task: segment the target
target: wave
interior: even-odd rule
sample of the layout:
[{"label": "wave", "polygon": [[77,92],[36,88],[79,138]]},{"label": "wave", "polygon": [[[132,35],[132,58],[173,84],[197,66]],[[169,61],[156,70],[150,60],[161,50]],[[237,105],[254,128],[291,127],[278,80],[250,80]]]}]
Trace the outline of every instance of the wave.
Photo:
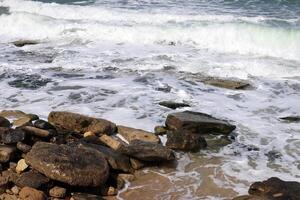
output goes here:
[{"label": "wave", "polygon": [[300,29],[295,29],[266,26],[260,23],[260,17],[252,18],[228,16],[210,15],[187,15],[155,14],[113,10],[90,6],[61,5],[53,3],[49,4],[37,2],[18,0],[3,0],[0,5],[9,7],[11,15],[0,15],[0,40],[8,42],[17,39],[33,39],[50,41],[55,40],[81,39],[95,42],[100,41],[107,41],[115,43],[144,44],[166,45],[166,44],[190,46],[197,49],[206,50],[221,53],[251,54],[256,56],[281,58],[289,60],[300,60]]}]

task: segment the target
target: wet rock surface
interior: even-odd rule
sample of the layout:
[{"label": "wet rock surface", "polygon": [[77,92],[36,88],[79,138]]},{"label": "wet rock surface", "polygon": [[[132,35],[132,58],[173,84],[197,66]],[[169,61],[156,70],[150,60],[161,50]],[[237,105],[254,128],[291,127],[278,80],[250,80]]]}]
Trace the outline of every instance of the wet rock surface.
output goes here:
[{"label": "wet rock surface", "polygon": [[159,137],[152,133],[139,129],[135,129],[130,127],[122,126],[117,126],[118,132],[118,133],[126,139],[129,143],[134,140],[140,140],[148,142],[160,143],[160,141]]},{"label": "wet rock surface", "polygon": [[217,87],[219,87],[229,89],[235,89],[237,90],[242,89],[246,89],[250,87],[251,85],[245,81],[239,80],[229,79],[211,78],[205,78],[207,79],[203,80],[203,83]]},{"label": "wet rock surface", "polygon": [[11,126],[10,121],[5,118],[1,116],[0,117],[0,127],[4,127],[9,128]]},{"label": "wet rock surface", "polygon": [[186,103],[182,103],[170,101],[163,101],[158,103],[160,104],[158,105],[172,109],[175,109],[185,107],[190,107],[190,105]]},{"label": "wet rock surface", "polygon": [[8,82],[8,84],[12,87],[27,89],[31,89],[34,90],[42,87],[47,85],[50,81],[51,83],[51,79],[47,78],[42,78],[40,75],[36,74],[29,75],[27,74],[16,74],[18,75],[14,75],[14,80]]},{"label": "wet rock surface", "polygon": [[109,168],[107,163],[104,157],[99,153],[97,151],[85,148],[70,147],[66,145],[59,145],[41,142],[37,142],[32,148],[30,152],[26,155],[25,159],[28,164],[36,170],[40,172],[50,178],[56,180],[76,186],[98,186],[106,182],[109,172]]}]

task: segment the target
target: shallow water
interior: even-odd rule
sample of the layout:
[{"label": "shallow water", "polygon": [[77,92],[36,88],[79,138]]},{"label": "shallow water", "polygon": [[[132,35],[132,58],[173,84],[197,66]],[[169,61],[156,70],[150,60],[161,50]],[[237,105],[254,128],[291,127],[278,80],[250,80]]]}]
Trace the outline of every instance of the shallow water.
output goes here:
[{"label": "shallow water", "polygon": [[[199,153],[177,154],[178,165],[174,167],[150,168],[144,173],[140,172],[139,179],[133,182],[128,189],[119,195],[120,199],[138,199],[139,195],[144,194],[143,198],[156,199],[229,199],[238,194],[245,194],[250,184],[255,181],[277,176],[286,180],[300,181],[300,128],[299,123],[287,123],[278,119],[282,116],[300,115],[300,3],[296,1],[255,1],[224,1],[218,0],[158,1],[50,1],[0,0],[0,86],[1,90],[0,109],[19,109],[46,117],[51,110],[67,110],[109,119],[119,124],[141,128],[152,131],[154,126],[163,124],[167,115],[173,111],[159,106],[158,101],[169,100],[183,101],[193,105],[189,110],[204,112],[229,121],[237,126],[235,142],[221,149],[208,149]],[[201,81],[204,76],[230,77],[244,79],[252,84],[254,88],[244,91],[236,91],[204,85]],[[21,47],[15,47],[11,42],[17,40],[36,40],[40,44]],[[255,145],[259,150],[255,150],[251,145]]]}]

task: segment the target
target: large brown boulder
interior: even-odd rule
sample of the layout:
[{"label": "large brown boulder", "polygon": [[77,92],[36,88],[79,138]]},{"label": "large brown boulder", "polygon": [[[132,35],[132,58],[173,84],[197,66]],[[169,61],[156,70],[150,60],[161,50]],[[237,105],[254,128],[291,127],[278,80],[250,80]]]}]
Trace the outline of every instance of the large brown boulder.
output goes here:
[{"label": "large brown boulder", "polygon": [[116,130],[116,125],[113,123],[107,120],[99,118],[95,118],[86,116],[79,114],[68,112],[54,112],[54,111],[50,113],[48,117],[48,121],[56,127],[67,130],[72,131],[74,131],[82,133],[88,132],[92,132],[96,134],[111,134],[115,132]]},{"label": "large brown boulder", "polygon": [[130,144],[119,149],[122,153],[138,159],[144,161],[167,161],[174,160],[175,158],[174,152],[170,149],[160,144],[155,143],[151,142],[147,142],[139,140],[132,140]]},{"label": "large brown boulder", "polygon": [[118,133],[126,139],[129,143],[134,140],[140,140],[148,142],[160,143],[160,141],[159,137],[154,134],[153,133],[142,130],[124,126],[118,126],[117,129],[118,129]]},{"label": "large brown boulder", "polygon": [[236,127],[236,126],[230,124],[226,121],[217,119],[209,115],[203,113],[188,111],[183,111],[185,112],[181,112],[170,114],[168,115],[166,121],[166,126],[171,130],[183,130],[187,131],[191,133],[204,134],[224,134],[226,135],[233,131]]},{"label": "large brown boulder", "polygon": [[101,185],[105,183],[108,177],[109,173],[109,168],[108,164],[106,160],[102,155],[102,154],[90,148],[71,147],[66,145],[58,145],[49,143],[41,142],[37,142],[32,148],[30,152],[25,156],[26,163],[28,163],[34,169],[52,179],[66,183],[70,185],[77,186],[97,186]]}]

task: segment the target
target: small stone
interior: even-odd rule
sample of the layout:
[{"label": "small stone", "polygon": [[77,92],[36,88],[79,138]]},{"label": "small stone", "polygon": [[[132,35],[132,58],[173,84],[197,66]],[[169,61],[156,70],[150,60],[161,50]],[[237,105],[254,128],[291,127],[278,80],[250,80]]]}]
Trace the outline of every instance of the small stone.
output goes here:
[{"label": "small stone", "polygon": [[136,129],[129,127],[121,126],[117,126],[118,132],[118,133],[126,139],[129,143],[134,140],[140,140],[148,142],[160,143],[160,141],[159,137],[154,134],[150,132],[145,131],[140,129]]},{"label": "small stone", "polygon": [[28,168],[28,166],[25,161],[25,159],[20,159],[22,160],[19,160],[17,164],[16,171],[18,173],[20,173],[24,171]]},{"label": "small stone", "polygon": [[49,195],[52,197],[60,198],[64,198],[66,196],[66,192],[67,192],[65,188],[55,186],[54,188],[53,186],[53,188],[49,190]]},{"label": "small stone", "polygon": [[18,179],[16,181],[16,185],[22,188],[23,187],[27,186],[28,187],[35,188],[37,189],[48,183],[51,180],[42,174],[35,171],[27,171],[29,172],[22,173]]},{"label": "small stone", "polygon": [[280,119],[290,123],[295,123],[300,122],[300,116],[286,116],[288,117],[284,117],[280,118]]},{"label": "small stone", "polygon": [[38,119],[40,120],[36,120],[33,125],[34,125],[34,127],[45,130],[54,130],[56,129],[53,125],[48,122],[44,120]]},{"label": "small stone", "polygon": [[89,131],[84,133],[84,137],[95,136],[95,134],[93,132]]},{"label": "small stone", "polygon": [[18,40],[20,41],[16,41],[12,43],[17,47],[22,47],[28,45],[34,45],[38,44],[38,42],[33,40]]},{"label": "small stone", "polygon": [[13,194],[17,194],[15,195],[19,194],[20,190],[19,187],[15,186],[14,186],[11,188],[11,192],[12,190]]},{"label": "small stone", "polygon": [[251,86],[250,85],[250,84],[245,81],[239,80],[222,79],[218,78],[208,78],[202,82],[206,83],[204,84],[212,85],[212,86],[224,88],[229,89],[237,89],[235,90],[241,89],[245,89]]},{"label": "small stone", "polygon": [[25,138],[25,132],[19,129],[2,128],[0,128],[0,132],[1,142],[3,142],[5,144],[15,144],[15,143],[23,141]]},{"label": "small stone", "polygon": [[26,116],[27,117],[24,117],[17,119],[13,121],[13,126],[18,127],[24,126],[28,126],[32,125],[31,121],[32,121],[30,117]]},{"label": "small stone", "polygon": [[16,148],[14,146],[4,145],[0,145],[0,163],[5,163],[9,161],[14,157],[16,152]]},{"label": "small stone", "polygon": [[154,129],[154,130],[155,135],[159,136],[157,135],[163,135],[167,134],[167,128],[163,126],[156,126]]},{"label": "small stone", "polygon": [[46,200],[46,196],[42,191],[34,189],[35,188],[25,187],[23,188],[22,188],[19,194],[19,197],[23,200]]},{"label": "small stone", "polygon": [[137,159],[133,158],[130,158],[130,162],[133,169],[137,170],[142,168],[146,165],[145,164]]},{"label": "small stone", "polygon": [[104,196],[113,196],[117,194],[118,193],[118,189],[111,186],[107,186],[109,187],[103,187],[101,191],[101,194]]},{"label": "small stone", "polygon": [[172,109],[175,109],[185,107],[190,107],[190,106],[189,104],[176,102],[170,101],[163,101],[158,103],[160,104],[158,105]]},{"label": "small stone", "polygon": [[11,126],[10,121],[5,118],[1,116],[0,117],[0,127],[4,127],[9,128]]},{"label": "small stone", "polygon": [[124,180],[125,181],[126,181],[130,182],[135,180],[135,176],[131,174],[118,174],[118,178],[120,178]]},{"label": "small stone", "polygon": [[18,142],[17,145],[17,149],[23,152],[23,153],[27,153],[31,150],[31,146],[21,142]]},{"label": "small stone", "polygon": [[27,133],[27,134],[40,137],[45,138],[47,138],[53,135],[51,131],[47,130],[40,129],[35,127],[27,126],[22,127],[20,128]]}]

